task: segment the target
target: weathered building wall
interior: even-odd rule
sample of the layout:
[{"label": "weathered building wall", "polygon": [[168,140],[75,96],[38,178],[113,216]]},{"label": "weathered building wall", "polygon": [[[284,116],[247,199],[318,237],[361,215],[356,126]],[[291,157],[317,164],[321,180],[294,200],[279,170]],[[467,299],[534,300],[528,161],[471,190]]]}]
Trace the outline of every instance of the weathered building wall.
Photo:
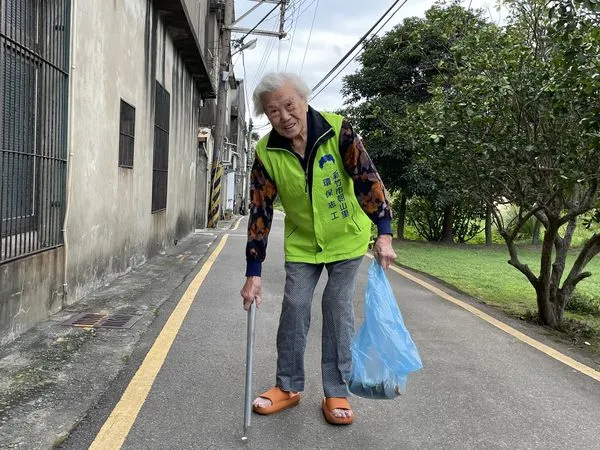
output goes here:
[{"label": "weathered building wall", "polygon": [[[75,34],[72,108],[75,121],[71,138],[73,173],[70,214],[68,218],[68,264],[69,304],[117,275],[144,261],[193,229],[198,110],[199,98],[193,82],[176,50],[164,24],[150,2],[143,0],[131,0],[127,2],[93,2],[77,10]],[[156,81],[170,94],[170,118],[167,204],[165,210],[151,213],[155,101]],[[121,98],[135,108],[134,168],[119,167],[119,111]]]},{"label": "weathered building wall", "polygon": [[64,274],[63,265],[64,246],[57,249],[47,251],[0,266],[0,345],[9,342],[28,329],[34,324],[47,318],[49,314],[59,311],[63,306],[62,283]]},{"label": "weathered building wall", "polygon": [[[207,77],[202,78],[204,61],[198,59],[206,49],[197,49],[196,60],[191,62],[194,72],[190,72],[189,51],[184,62],[178,46],[190,44],[190,40],[182,41],[186,34],[174,29],[168,21],[182,4],[192,7],[195,23],[191,24],[197,43],[207,42],[202,20],[209,21],[207,2],[185,1],[181,4],[157,0],[129,0],[125,2],[73,2],[72,10],[68,149],[71,180],[69,186],[57,186],[67,190],[69,199],[64,246],[31,255],[0,265],[0,345],[8,342],[48,316],[143,262],[192,231],[196,220],[196,189],[206,183],[206,167],[198,167],[199,155],[198,134],[201,97],[214,95],[214,89],[207,89]],[[170,94],[170,121],[168,135],[168,175],[166,209],[152,213],[152,204],[156,82]],[[121,99],[135,108],[134,160],[132,168],[119,167],[120,113]]]},{"label": "weathered building wall", "polygon": [[36,2],[25,0],[14,0],[10,2],[3,1],[0,7],[0,84],[5,88],[0,94],[0,135],[3,143],[0,157],[0,345],[4,345],[63,306],[64,249],[61,228],[65,208],[64,187],[66,177],[68,106],[70,20],[70,1]]}]

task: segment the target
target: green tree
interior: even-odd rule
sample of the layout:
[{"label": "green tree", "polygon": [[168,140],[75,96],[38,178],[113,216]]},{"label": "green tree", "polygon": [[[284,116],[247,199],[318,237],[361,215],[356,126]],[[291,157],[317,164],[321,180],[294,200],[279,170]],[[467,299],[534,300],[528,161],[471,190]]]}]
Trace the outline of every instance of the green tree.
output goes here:
[{"label": "green tree", "polygon": [[400,213],[398,220],[398,237],[403,238],[404,214],[407,199],[414,196],[428,197],[428,203],[438,205],[434,210],[444,215],[440,220],[442,227],[441,240],[452,242],[454,206],[460,199],[461,190],[449,185],[448,178],[444,170],[439,174],[423,159],[415,159],[418,143],[413,137],[412,124],[407,119],[406,108],[427,102],[431,98],[430,88],[435,77],[442,73],[447,77],[452,77],[450,64],[443,68],[441,63],[452,56],[450,50],[454,43],[461,38],[464,28],[486,25],[476,14],[460,6],[455,0],[447,5],[438,4],[426,12],[425,18],[409,18],[382,37],[370,40],[359,58],[361,66],[358,72],[344,78],[344,91],[347,102],[354,105],[343,111],[357,126],[373,159],[380,170],[388,188],[402,193],[396,212]]},{"label": "green tree", "polygon": [[[595,14],[581,2],[530,0],[504,1],[511,13],[507,27],[479,27],[452,47],[453,60],[448,60],[454,74],[450,81],[442,76],[438,77],[430,101],[409,111],[423,145],[419,157],[434,165],[445,165],[461,183],[463,188],[477,193],[493,211],[495,222],[508,247],[510,258],[509,263],[525,275],[536,291],[539,317],[543,323],[553,326],[560,324],[565,307],[578,283],[592,275],[584,270],[588,262],[600,252],[600,233],[595,234],[583,247],[570,270],[566,272],[566,260],[578,218],[593,211],[599,205],[600,153],[600,76],[600,31]],[[539,274],[520,261],[515,239],[534,216],[541,223],[544,231]],[[505,205],[516,205],[518,211],[508,223],[502,213]]]}]

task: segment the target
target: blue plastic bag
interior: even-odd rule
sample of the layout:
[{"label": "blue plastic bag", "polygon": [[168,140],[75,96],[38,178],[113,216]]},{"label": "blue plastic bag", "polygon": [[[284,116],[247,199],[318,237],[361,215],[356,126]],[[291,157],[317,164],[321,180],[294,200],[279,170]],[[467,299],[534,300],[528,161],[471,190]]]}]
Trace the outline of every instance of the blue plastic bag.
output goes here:
[{"label": "blue plastic bag", "polygon": [[367,289],[365,295],[365,319],[352,341],[351,348],[353,363],[352,371],[348,379],[348,387],[350,392],[358,396],[373,399],[393,399],[405,391],[408,374],[422,368],[422,362],[418,351],[405,325],[390,284],[381,266],[374,260],[369,268]]}]

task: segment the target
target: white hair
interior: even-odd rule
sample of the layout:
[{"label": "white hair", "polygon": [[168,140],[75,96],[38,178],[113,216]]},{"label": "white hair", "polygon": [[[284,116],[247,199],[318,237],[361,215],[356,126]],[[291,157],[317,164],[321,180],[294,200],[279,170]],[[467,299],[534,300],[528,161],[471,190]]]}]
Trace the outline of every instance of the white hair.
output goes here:
[{"label": "white hair", "polygon": [[311,93],[311,89],[306,84],[298,75],[291,73],[277,72],[279,73],[272,72],[264,75],[256,87],[253,93],[253,102],[255,115],[259,116],[265,113],[262,103],[262,97],[266,94],[274,92],[281,88],[286,83],[290,83],[297,92],[304,100],[308,101],[308,98]]}]

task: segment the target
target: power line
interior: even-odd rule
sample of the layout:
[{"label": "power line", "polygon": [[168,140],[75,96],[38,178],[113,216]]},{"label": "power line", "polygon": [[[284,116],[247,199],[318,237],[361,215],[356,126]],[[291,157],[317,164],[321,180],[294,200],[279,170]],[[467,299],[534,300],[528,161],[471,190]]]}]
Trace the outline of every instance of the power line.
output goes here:
[{"label": "power line", "polygon": [[[285,16],[286,10],[285,6],[286,4],[286,0],[283,0],[278,3],[281,5],[280,16],[280,21],[279,32],[282,33],[284,32],[285,22]],[[278,41],[277,67],[277,71],[279,71],[281,59],[282,45],[282,35],[280,35]]]},{"label": "power line", "polygon": [[[296,34],[296,31],[299,20],[299,16],[297,16],[294,25],[291,39],[285,66],[285,70],[287,71],[287,69],[289,61],[293,46],[294,39]],[[295,12],[298,12],[298,9],[296,9]]]},{"label": "power line", "polygon": [[319,5],[319,0],[317,0],[317,2],[313,16],[308,39],[303,58],[301,66],[299,73],[301,76],[303,69],[308,49],[312,35],[312,33]]},{"label": "power line", "polygon": [[300,8],[309,0],[302,0],[298,2],[292,2],[296,11],[300,10]]},{"label": "power line", "polygon": [[273,8],[249,31],[241,38],[240,37],[239,41],[242,41],[250,34],[269,17],[272,12],[280,6],[282,2],[280,0]]},{"label": "power line", "polygon": [[[302,0],[299,4],[294,3],[295,8],[292,14],[293,29],[292,36],[290,43],[290,49],[289,47],[285,68],[284,70],[287,70],[287,68],[291,54],[296,33],[297,26],[301,18],[304,14],[317,0],[312,0],[309,5],[300,12],[300,8],[309,0]],[[313,25],[314,23],[314,17],[313,19]],[[310,41],[310,37],[307,45]],[[292,29],[292,26],[289,27]],[[311,29],[312,31],[312,24]],[[306,50],[305,55],[306,57]],[[316,15],[316,9],[315,12]]]},{"label": "power line", "polygon": [[[312,90],[314,91],[320,87],[331,74],[337,70],[344,62],[356,49],[369,35],[389,13],[392,9],[393,10],[400,1],[401,0],[395,0],[391,7],[384,13],[381,17],[358,41],[325,76],[321,81],[314,86]],[[409,0],[405,0],[400,6],[400,8],[404,6]]]},{"label": "power line", "polygon": [[[253,91],[263,73],[269,58],[273,49],[274,44],[274,40],[272,38],[267,45],[267,47],[264,52],[253,80],[253,84],[252,91]],[[276,28],[278,24],[275,24],[274,29]]]},{"label": "power line", "polygon": [[[347,68],[349,64],[353,61],[360,55],[361,51],[359,51],[339,70],[337,74],[328,81],[319,91],[315,93],[311,96],[311,100],[318,96],[322,92]],[[373,41],[377,35],[401,9],[407,1],[406,0],[396,9],[366,43],[367,44]]]},{"label": "power line", "polygon": [[[301,17],[317,0],[312,0],[302,11],[300,14]],[[301,4],[300,6],[302,6],[308,0],[304,0]]]}]

